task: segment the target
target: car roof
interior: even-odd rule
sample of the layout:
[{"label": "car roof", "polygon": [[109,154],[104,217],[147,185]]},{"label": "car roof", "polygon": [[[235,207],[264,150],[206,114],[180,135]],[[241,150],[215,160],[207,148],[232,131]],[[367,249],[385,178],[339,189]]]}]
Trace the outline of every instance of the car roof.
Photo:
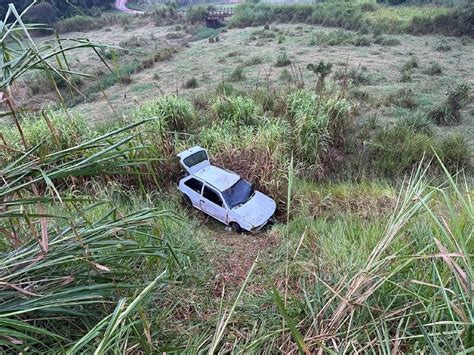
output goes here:
[{"label": "car roof", "polygon": [[184,159],[189,156],[197,152],[205,149],[199,146],[193,146],[195,147],[188,148],[188,149],[177,154],[177,156],[181,158],[182,159]]},{"label": "car roof", "polygon": [[200,179],[218,190],[222,192],[236,183],[240,178],[240,176],[234,173],[220,168],[212,165],[210,165],[194,173],[193,176],[194,176]]}]

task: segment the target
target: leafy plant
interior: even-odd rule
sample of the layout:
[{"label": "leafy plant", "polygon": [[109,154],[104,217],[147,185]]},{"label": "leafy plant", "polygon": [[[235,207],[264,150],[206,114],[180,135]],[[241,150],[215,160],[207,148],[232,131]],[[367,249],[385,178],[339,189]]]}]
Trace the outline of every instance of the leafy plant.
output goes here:
[{"label": "leafy plant", "polygon": [[282,67],[287,66],[291,64],[291,61],[286,52],[282,52],[284,53],[279,54],[276,61],[275,66],[278,67]]},{"label": "leafy plant", "polygon": [[309,64],[307,65],[307,69],[311,71],[316,75],[318,79],[316,87],[316,92],[321,92],[324,87],[325,78],[331,73],[332,67],[333,64],[329,62],[325,63],[322,59],[317,65],[313,64]]}]

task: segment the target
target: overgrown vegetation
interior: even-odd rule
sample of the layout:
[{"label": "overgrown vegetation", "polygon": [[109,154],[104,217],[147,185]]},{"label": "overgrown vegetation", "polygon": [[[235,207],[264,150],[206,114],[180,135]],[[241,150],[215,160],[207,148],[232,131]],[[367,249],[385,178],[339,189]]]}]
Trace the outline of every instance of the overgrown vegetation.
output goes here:
[{"label": "overgrown vegetation", "polygon": [[[69,67],[68,47],[53,52],[51,61],[44,59],[49,48],[23,40],[24,47],[10,47],[14,41],[3,42],[1,57],[14,59],[2,68],[0,90],[12,117],[1,118],[0,154],[0,353],[157,353],[161,352],[224,353],[313,353],[335,352],[382,353],[468,353],[473,347],[472,296],[474,207],[472,203],[472,143],[464,127],[436,127],[464,123],[471,113],[471,88],[452,75],[448,60],[431,63],[417,52],[393,64],[395,81],[377,74],[375,65],[316,58],[289,49],[292,40],[309,41],[309,37],[293,38],[307,29],[303,27],[280,30],[268,25],[254,36],[278,39],[285,47],[267,55],[267,50],[245,59],[242,48],[233,48],[223,57],[233,62],[220,80],[213,81],[200,66],[173,77],[173,93],[163,92],[144,103],[134,99],[130,109],[98,123],[88,110],[65,109],[65,105],[26,114],[14,105],[18,77],[39,78],[36,89],[49,84],[57,93],[84,88],[100,91],[121,81],[121,101],[144,73],[161,82],[170,71],[169,63],[155,64],[169,59],[178,51],[173,47],[116,66],[117,57],[145,42],[131,35],[122,44],[125,49],[78,42],[86,48],[96,49],[114,71],[101,74],[101,86],[90,89],[88,77]],[[182,174],[175,153],[195,145],[206,147],[214,164],[237,172],[278,202],[277,223],[256,236],[226,232],[223,226],[180,204],[175,185]],[[281,14],[269,12],[268,16],[284,16],[291,7],[292,21],[305,21],[304,8],[317,6],[334,11],[336,20],[342,7],[337,2],[312,5],[281,5]],[[382,44],[377,34],[371,36],[361,26],[359,34],[336,30],[343,40],[337,45],[367,45]],[[394,9],[370,3],[346,4],[348,13],[359,7],[363,17]],[[5,20],[0,35],[28,33],[29,29]],[[153,14],[160,23],[177,14],[172,5]],[[444,100],[433,105],[433,92],[451,84]],[[248,9],[270,8],[274,5],[243,5]],[[189,53],[184,53],[182,65],[190,66]],[[398,75],[410,77],[410,82],[398,83]],[[202,41],[214,49],[219,46]]]},{"label": "overgrown vegetation", "polygon": [[302,23],[315,24],[332,27],[340,27],[350,30],[359,30],[369,28],[378,32],[393,33],[412,33],[416,34],[435,33],[460,36],[464,35],[473,36],[472,19],[474,4],[462,4],[453,8],[435,8],[427,7],[416,9],[407,7],[398,9],[360,2],[347,3],[335,1],[312,4],[273,5],[269,4],[244,4],[236,7],[236,12],[231,21],[231,25],[236,27],[261,26],[271,22],[290,23]]}]

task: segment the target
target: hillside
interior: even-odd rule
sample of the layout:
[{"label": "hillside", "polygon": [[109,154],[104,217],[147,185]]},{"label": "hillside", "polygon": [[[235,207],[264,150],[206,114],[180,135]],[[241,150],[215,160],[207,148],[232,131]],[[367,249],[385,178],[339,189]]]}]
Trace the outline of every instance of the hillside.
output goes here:
[{"label": "hillside", "polygon": [[[471,7],[434,4],[396,6],[367,2],[328,2],[317,4],[239,4],[223,27],[206,28],[207,7],[199,6],[178,10],[175,5],[159,6],[144,14],[111,12],[67,15],[50,23],[57,33],[18,26],[10,17],[1,30],[5,40],[0,50],[9,62],[2,65],[0,121],[0,353],[244,353],[469,353],[474,346],[473,331],[474,131],[474,38],[466,32]],[[235,172],[277,203],[274,221],[257,233],[242,233],[233,225],[220,222],[186,203],[177,186],[184,173],[175,154],[198,144],[207,150],[212,164]],[[148,10],[142,1],[128,3],[131,9]]]}]

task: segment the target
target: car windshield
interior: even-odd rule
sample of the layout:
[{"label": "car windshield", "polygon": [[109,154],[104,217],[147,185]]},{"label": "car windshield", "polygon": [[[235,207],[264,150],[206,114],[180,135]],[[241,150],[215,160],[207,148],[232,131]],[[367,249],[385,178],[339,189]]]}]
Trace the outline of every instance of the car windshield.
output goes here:
[{"label": "car windshield", "polygon": [[239,179],[235,184],[223,192],[222,194],[229,208],[234,208],[248,201],[252,197],[254,193],[254,189],[252,184],[247,181],[243,179]]},{"label": "car windshield", "polygon": [[191,155],[184,159],[184,161],[183,161],[186,166],[190,168],[204,161],[208,160],[208,155],[207,157],[206,151],[202,150],[199,151]]}]

